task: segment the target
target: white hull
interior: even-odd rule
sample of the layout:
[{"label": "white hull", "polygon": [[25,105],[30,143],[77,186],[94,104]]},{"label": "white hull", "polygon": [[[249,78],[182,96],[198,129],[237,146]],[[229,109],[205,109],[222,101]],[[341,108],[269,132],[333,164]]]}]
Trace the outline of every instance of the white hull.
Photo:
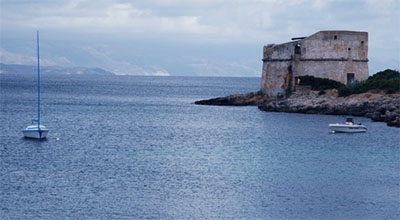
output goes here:
[{"label": "white hull", "polygon": [[45,126],[41,125],[39,130],[38,125],[31,125],[22,131],[24,135],[25,138],[40,139],[44,139],[46,138],[49,131]]},{"label": "white hull", "polygon": [[329,128],[334,132],[343,133],[359,133],[366,132],[367,129],[366,126],[362,125],[346,124],[329,124]]}]

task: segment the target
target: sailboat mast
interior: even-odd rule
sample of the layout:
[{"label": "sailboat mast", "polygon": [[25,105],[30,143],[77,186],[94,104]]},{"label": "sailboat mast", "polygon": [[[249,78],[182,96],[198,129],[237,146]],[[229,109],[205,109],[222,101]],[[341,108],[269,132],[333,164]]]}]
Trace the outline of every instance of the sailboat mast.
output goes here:
[{"label": "sailboat mast", "polygon": [[40,128],[41,120],[40,108],[41,92],[41,85],[40,72],[40,65],[39,42],[39,31],[37,31],[37,70],[38,90],[38,128]]}]

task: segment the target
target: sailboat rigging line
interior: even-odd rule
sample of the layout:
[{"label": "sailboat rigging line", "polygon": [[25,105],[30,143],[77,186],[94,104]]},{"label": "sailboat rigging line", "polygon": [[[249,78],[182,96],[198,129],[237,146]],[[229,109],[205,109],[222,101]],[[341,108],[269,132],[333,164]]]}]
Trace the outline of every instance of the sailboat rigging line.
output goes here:
[{"label": "sailboat rigging line", "polygon": [[40,131],[41,117],[40,105],[41,95],[41,87],[40,70],[40,65],[39,42],[39,31],[37,31],[37,65],[38,89],[38,128]]}]

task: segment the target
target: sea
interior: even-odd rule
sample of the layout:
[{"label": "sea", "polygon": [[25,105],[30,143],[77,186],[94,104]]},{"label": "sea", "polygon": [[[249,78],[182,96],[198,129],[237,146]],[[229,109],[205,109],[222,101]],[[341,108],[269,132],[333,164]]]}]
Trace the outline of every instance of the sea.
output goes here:
[{"label": "sea", "polygon": [[0,74],[0,219],[362,219],[400,219],[400,129],[362,117],[354,117],[356,122],[366,125],[368,129],[367,133],[351,134],[332,134],[328,127],[329,123],[345,122],[345,116],[295,114],[260,111],[256,106],[236,107],[194,105],[195,101],[233,94],[259,91],[260,78],[208,77],[103,76],[42,74],[42,122],[50,131],[46,140],[42,141],[24,139],[21,131],[37,116],[37,100],[36,79],[34,74]]}]

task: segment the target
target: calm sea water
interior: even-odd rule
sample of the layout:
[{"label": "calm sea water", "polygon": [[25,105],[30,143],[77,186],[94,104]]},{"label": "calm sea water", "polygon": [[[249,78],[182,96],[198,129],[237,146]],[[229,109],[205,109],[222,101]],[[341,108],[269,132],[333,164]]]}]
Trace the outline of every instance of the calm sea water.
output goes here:
[{"label": "calm sea water", "polygon": [[42,97],[42,121],[50,130],[47,140],[41,142],[23,139],[21,131],[36,115],[36,87],[34,75],[20,76],[2,74],[1,78],[0,189],[0,219],[400,219],[400,130],[362,118],[354,118],[368,127],[367,134],[330,134],[327,124],[345,121],[343,116],[310,115],[262,112],[255,107],[222,107],[193,105],[196,100],[238,93],[257,91],[259,87],[259,78],[130,77],[43,76]]}]

